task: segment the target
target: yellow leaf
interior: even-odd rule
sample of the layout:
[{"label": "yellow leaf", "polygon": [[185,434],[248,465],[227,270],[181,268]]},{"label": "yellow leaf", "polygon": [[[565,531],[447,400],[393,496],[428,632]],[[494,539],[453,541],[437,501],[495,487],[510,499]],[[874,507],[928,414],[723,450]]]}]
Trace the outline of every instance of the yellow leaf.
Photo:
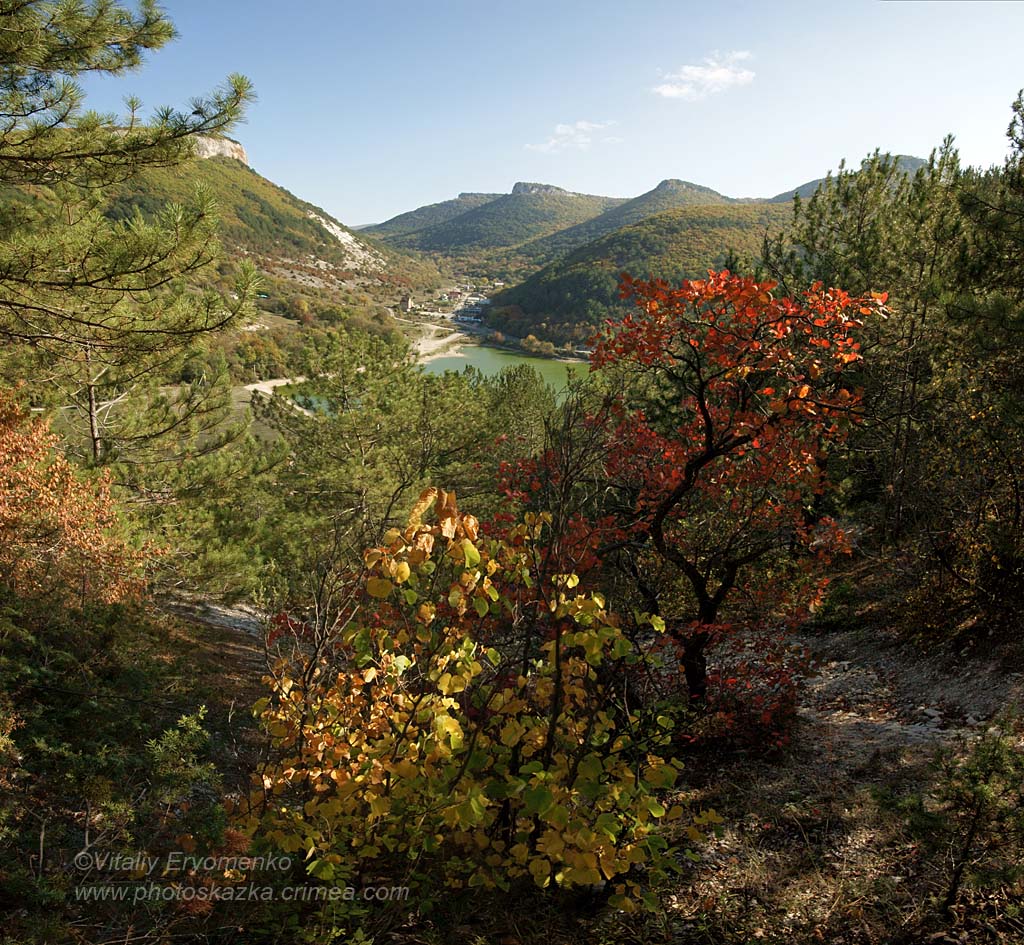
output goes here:
[{"label": "yellow leaf", "polygon": [[415,777],[420,771],[413,762],[407,759],[405,759],[396,763],[393,768],[394,773],[399,777],[405,779]]},{"label": "yellow leaf", "polygon": [[500,736],[502,744],[507,747],[511,747],[519,741],[526,730],[517,720],[510,720],[503,728]]},{"label": "yellow leaf", "polygon": [[374,598],[382,599],[388,596],[391,592],[393,588],[392,582],[386,579],[378,578],[372,578],[367,581],[366,590]]},{"label": "yellow leaf", "polygon": [[422,520],[422,516],[435,500],[438,494],[438,490],[434,487],[430,487],[423,491],[410,513],[409,520],[410,525],[416,526],[420,524]]},{"label": "yellow leaf", "polygon": [[446,714],[435,716],[434,725],[437,732],[441,735],[448,735],[450,742],[452,749],[461,749],[463,742],[463,731],[458,721],[454,718]]},{"label": "yellow leaf", "polygon": [[463,539],[461,545],[466,566],[471,568],[476,566],[480,563],[481,557],[479,552],[473,543],[467,539]]}]

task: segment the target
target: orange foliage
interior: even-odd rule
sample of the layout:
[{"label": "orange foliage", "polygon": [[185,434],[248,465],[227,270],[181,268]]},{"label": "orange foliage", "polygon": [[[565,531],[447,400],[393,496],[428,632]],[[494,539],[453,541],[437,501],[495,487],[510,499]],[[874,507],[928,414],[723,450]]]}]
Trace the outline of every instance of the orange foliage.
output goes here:
[{"label": "orange foliage", "polygon": [[130,547],[119,534],[107,477],[88,479],[77,473],[70,463],[54,449],[58,440],[45,420],[34,420],[9,392],[0,392],[0,580],[23,597],[54,596],[84,602],[91,597],[107,602],[121,599],[139,587],[138,573],[143,553]]}]

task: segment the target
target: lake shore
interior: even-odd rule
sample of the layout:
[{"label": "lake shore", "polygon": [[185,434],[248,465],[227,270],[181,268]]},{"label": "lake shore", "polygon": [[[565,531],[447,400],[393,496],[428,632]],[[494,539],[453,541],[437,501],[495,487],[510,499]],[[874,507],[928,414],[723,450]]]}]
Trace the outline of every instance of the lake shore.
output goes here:
[{"label": "lake shore", "polygon": [[523,350],[518,344],[511,343],[501,344],[487,340],[490,329],[459,326],[450,328],[446,325],[424,324],[424,330],[413,343],[417,363],[426,364],[439,358],[450,357],[468,357],[461,349],[466,346],[482,346],[498,351],[503,351],[518,357],[562,363],[588,363],[588,359],[579,357],[549,356]]},{"label": "lake shore", "polygon": [[440,357],[451,356],[460,356],[459,349],[467,343],[472,341],[473,337],[460,329],[434,325],[425,325],[423,333],[413,343],[417,362],[423,364]]}]

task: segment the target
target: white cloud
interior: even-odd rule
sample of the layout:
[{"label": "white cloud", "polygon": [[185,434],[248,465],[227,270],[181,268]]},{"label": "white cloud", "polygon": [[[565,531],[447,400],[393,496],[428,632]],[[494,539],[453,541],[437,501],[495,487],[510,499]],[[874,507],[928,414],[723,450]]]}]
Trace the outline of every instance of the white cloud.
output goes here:
[{"label": "white cloud", "polygon": [[615,121],[594,122],[582,120],[569,124],[559,124],[555,126],[554,133],[543,143],[525,145],[526,149],[546,153],[556,153],[567,149],[588,150],[593,143],[612,144],[619,143],[623,140],[617,137],[597,134],[615,125]]},{"label": "white cloud", "polygon": [[653,92],[663,97],[691,101],[697,101],[732,88],[750,84],[756,76],[754,72],[738,65],[752,56],[749,51],[732,51],[723,56],[716,52],[704,59],[702,65],[685,65],[678,72],[664,75],[665,82],[653,88]]}]

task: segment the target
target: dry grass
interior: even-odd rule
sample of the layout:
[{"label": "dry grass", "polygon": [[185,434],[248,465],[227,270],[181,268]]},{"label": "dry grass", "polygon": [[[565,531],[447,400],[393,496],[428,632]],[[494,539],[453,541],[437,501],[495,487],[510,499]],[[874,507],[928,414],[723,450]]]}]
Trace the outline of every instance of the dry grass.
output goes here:
[{"label": "dry grass", "polygon": [[206,727],[210,733],[213,758],[223,778],[226,791],[246,789],[252,772],[255,768],[263,745],[252,716],[252,705],[266,693],[261,680],[265,670],[263,646],[255,636],[230,628],[176,616],[166,618],[168,630],[164,658],[172,664],[168,694],[183,697],[183,711],[192,711],[195,705],[207,706]]}]

